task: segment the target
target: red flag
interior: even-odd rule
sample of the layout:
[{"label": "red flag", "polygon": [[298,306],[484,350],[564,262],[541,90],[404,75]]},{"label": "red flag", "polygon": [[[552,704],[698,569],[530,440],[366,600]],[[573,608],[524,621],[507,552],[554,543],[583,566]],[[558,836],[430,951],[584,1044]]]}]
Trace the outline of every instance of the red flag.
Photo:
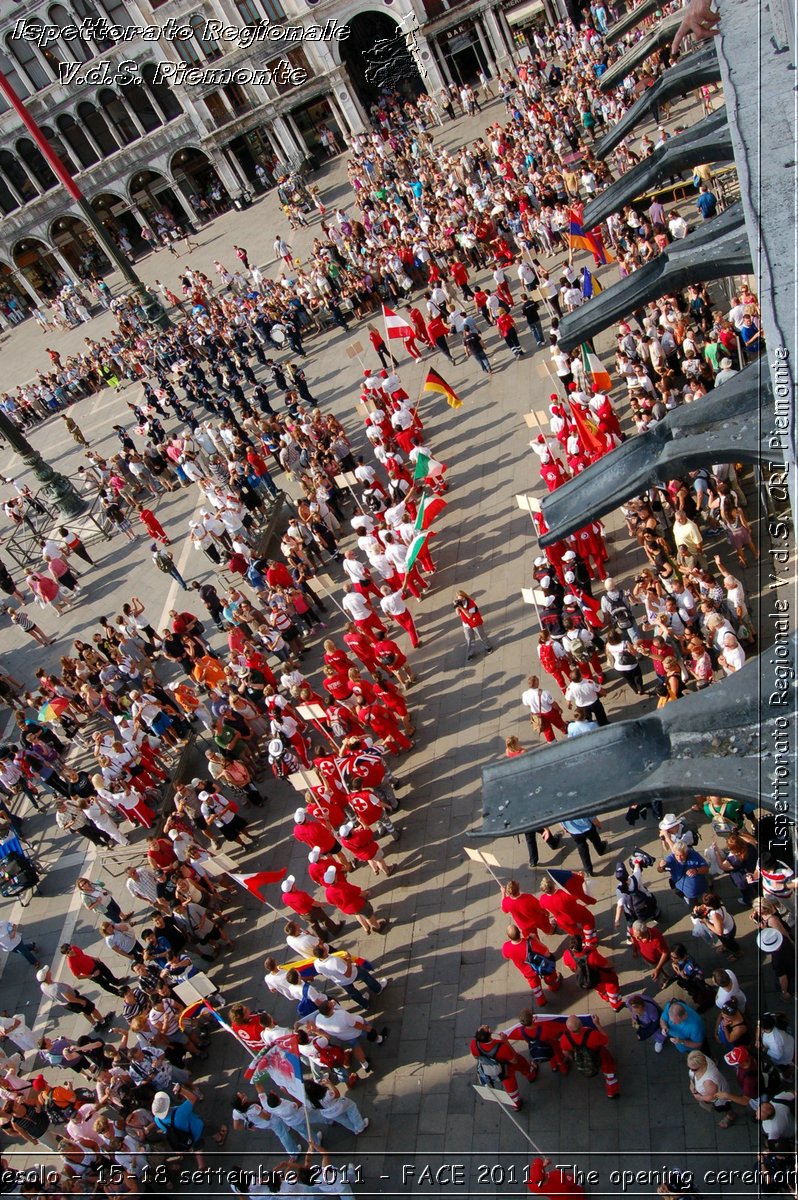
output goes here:
[{"label": "red flag", "polygon": [[260,889],[270,884],[280,883],[287,876],[287,867],[277,871],[263,871],[244,875],[232,874],[232,878],[262,901],[266,901]]},{"label": "red flag", "polygon": [[415,338],[417,335],[415,328],[391,309],[383,304],[382,309],[386,332],[388,339],[396,339]]},{"label": "red flag", "polygon": [[583,451],[589,459],[594,460],[602,456],[606,452],[606,447],[598,436],[596,424],[586,416],[581,406],[569,400],[569,406],[577,430],[577,434]]},{"label": "red flag", "polygon": [[421,518],[420,530],[424,531],[428,529],[441,511],[447,507],[447,502],[439,497],[425,497],[425,501]]}]

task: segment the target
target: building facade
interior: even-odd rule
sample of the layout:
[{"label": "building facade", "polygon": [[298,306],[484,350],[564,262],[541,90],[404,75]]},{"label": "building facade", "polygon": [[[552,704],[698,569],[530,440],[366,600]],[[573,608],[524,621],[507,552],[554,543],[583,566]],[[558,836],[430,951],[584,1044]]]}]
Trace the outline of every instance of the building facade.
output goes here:
[{"label": "building facade", "polygon": [[[264,190],[284,167],[319,159],[325,127],[342,143],[368,126],[368,109],[378,92],[372,59],[389,56],[398,39],[412,57],[411,71],[402,73],[401,85],[416,92],[476,79],[479,69],[491,77],[512,65],[515,45],[500,0],[70,0],[53,4],[24,0],[5,8],[0,23],[0,66],[114,239],[137,253],[158,228],[158,214],[194,221],[197,197]],[[17,296],[29,307],[90,266],[107,266],[79,214],[7,100],[0,98],[0,297]],[[326,28],[325,39],[260,40],[267,26]],[[263,71],[268,81],[251,83],[247,71]],[[241,35],[225,36],[228,29],[251,31],[252,41]],[[349,36],[337,39],[328,30],[345,28]]]}]

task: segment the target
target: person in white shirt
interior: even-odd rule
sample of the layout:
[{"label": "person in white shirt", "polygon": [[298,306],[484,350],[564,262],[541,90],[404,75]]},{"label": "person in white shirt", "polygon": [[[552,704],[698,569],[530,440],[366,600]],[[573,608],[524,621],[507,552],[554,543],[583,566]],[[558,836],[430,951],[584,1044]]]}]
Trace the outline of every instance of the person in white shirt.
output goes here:
[{"label": "person in white shirt", "polygon": [[39,1039],[29,1028],[24,1018],[20,1015],[14,1015],[0,1018],[0,1037],[7,1039],[15,1045],[25,1055],[37,1049],[39,1045]]},{"label": "person in white shirt", "polygon": [[335,1001],[328,999],[319,1006],[319,1011],[312,1021],[312,1025],[321,1033],[352,1050],[354,1056],[360,1064],[363,1071],[371,1071],[363,1047],[360,1042],[363,1037],[377,1044],[382,1044],[389,1033],[387,1028],[377,1033],[371,1024],[344,1009]]},{"label": "person in white shirt", "polygon": [[277,1137],[285,1152],[293,1159],[298,1158],[302,1145],[296,1134],[277,1113],[258,1103],[249,1101],[244,1093],[238,1091],[234,1098],[231,1116],[234,1129],[238,1131],[246,1129],[260,1132],[265,1130],[271,1132]]},{"label": "person in white shirt", "polygon": [[409,635],[413,648],[417,648],[421,645],[413,618],[405,602],[402,591],[393,589],[388,585],[384,585],[381,590],[382,596],[380,607],[385,615],[394,619]]},{"label": "person in white shirt", "polygon": [[355,986],[358,982],[365,983],[370,992],[378,996],[387,985],[388,980],[384,978],[376,979],[365,966],[357,963],[349,953],[345,952],[341,955],[331,953],[328,946],[321,944],[317,948],[314,965],[318,975],[331,980],[343,989],[349,997],[362,1007],[367,1007],[371,997]]},{"label": "person in white shirt", "polygon": [[745,994],[742,989],[734,972],[724,968],[718,968],[712,972],[711,982],[717,987],[715,1002],[717,1009],[722,1009],[724,1004],[730,1000],[734,1000],[740,1012],[745,1012],[747,1001]]},{"label": "person in white shirt", "polygon": [[569,708],[573,710],[580,709],[586,710],[594,721],[600,726],[608,725],[608,719],[600,698],[602,694],[601,688],[591,679],[582,678],[581,673],[577,668],[573,668],[569,674],[570,681],[565,690],[565,698]]},{"label": "person in white shirt", "polygon": [[679,240],[687,237],[689,230],[687,223],[675,208],[671,213],[668,223],[668,227],[671,235],[674,239]]},{"label": "person in white shirt", "polygon": [[288,921],[284,927],[285,942],[299,959],[313,959],[319,946],[319,938],[313,934],[304,932],[298,922]]},{"label": "person in white shirt", "polygon": [[548,742],[555,742],[554,726],[565,734],[567,730],[560,708],[549,692],[541,688],[538,677],[533,675],[528,678],[529,687],[522,693],[521,700],[522,704],[529,709],[531,722],[533,726],[544,738]]},{"label": "person in white shirt", "polygon": [[344,586],[344,593],[341,601],[341,605],[348,617],[360,628],[364,628],[368,632],[372,634],[386,628],[372,610],[367,600],[360,592],[356,592],[353,585],[349,583]]}]

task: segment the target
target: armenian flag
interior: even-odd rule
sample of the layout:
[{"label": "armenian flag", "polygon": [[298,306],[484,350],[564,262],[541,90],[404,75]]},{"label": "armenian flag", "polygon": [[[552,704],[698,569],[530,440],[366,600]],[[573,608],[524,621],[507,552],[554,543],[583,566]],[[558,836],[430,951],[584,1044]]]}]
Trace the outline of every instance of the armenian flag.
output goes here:
[{"label": "armenian flag", "polygon": [[428,372],[421,390],[422,395],[429,393],[436,393],[444,395],[447,399],[448,405],[455,409],[461,407],[462,401],[447,382],[434,369],[430,369]]},{"label": "armenian flag", "polygon": [[605,265],[615,260],[604,247],[600,231],[596,229],[592,230],[585,230],[582,219],[584,207],[580,202],[569,207],[567,211],[569,220],[568,241],[569,245],[572,249],[579,248],[584,249],[593,254],[596,265]]},{"label": "armenian flag", "polygon": [[590,379],[594,388],[603,393],[608,393],[612,387],[612,381],[610,376],[598,356],[590,352],[586,344],[582,344],[581,349],[582,361],[586,379]]}]

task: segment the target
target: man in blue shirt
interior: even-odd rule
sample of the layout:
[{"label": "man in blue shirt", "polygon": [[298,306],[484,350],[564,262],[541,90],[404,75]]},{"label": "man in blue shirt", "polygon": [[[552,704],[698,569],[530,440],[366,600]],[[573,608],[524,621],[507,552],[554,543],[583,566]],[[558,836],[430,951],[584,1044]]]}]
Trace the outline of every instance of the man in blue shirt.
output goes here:
[{"label": "man in blue shirt", "polygon": [[576,707],[575,719],[568,723],[567,730],[567,736],[572,738],[582,736],[597,731],[599,727],[597,722],[591,719],[591,714],[589,709],[581,707]]},{"label": "man in blue shirt", "polygon": [[661,1030],[679,1052],[686,1054],[693,1050],[699,1050],[705,1045],[706,1033],[702,1018],[694,1009],[680,1001],[672,1000],[664,1007],[660,1024]]},{"label": "man in blue shirt", "polygon": [[708,220],[716,214],[717,210],[717,198],[706,186],[702,185],[700,191],[696,204],[704,220]]},{"label": "man in blue shirt", "polygon": [[570,834],[576,844],[583,868],[588,876],[593,876],[593,866],[588,846],[588,842],[592,844],[598,854],[603,855],[608,849],[607,843],[601,840],[597,827],[592,818],[576,818],[569,820],[563,821],[562,825],[566,832]]},{"label": "man in blue shirt", "polygon": [[672,852],[658,862],[657,869],[659,873],[669,873],[671,886],[680,894],[688,905],[692,905],[706,890],[709,867],[706,861],[693,847],[689,846],[683,841],[677,841],[674,845]]}]

